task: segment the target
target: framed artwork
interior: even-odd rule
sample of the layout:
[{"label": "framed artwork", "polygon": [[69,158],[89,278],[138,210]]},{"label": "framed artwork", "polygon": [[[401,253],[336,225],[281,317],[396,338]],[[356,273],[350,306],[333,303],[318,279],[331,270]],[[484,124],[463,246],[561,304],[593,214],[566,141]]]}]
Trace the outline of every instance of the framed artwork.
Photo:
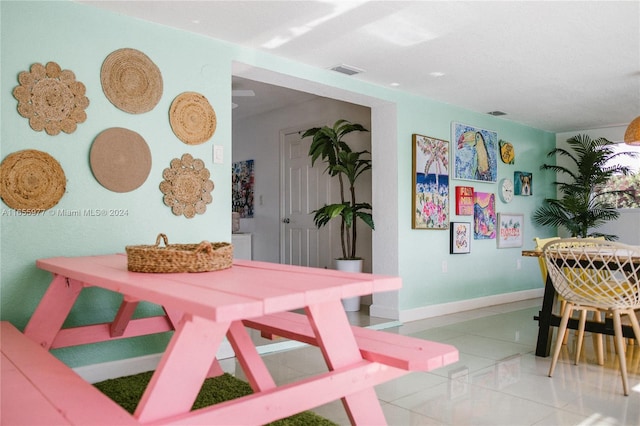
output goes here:
[{"label": "framed artwork", "polygon": [[470,186],[455,186],[455,211],[456,215],[463,215],[473,216],[473,208],[474,202],[473,198],[474,188]]},{"label": "framed artwork", "polygon": [[413,160],[412,164],[413,184],[412,209],[412,229],[449,229],[449,175],[448,171],[449,153],[449,143],[446,141],[422,135],[414,134],[412,138],[413,146]]},{"label": "framed artwork", "polygon": [[495,199],[495,194],[482,192],[474,192],[474,239],[478,240],[487,239],[496,239],[496,222]]},{"label": "framed artwork", "polygon": [[532,178],[532,173],[528,172],[516,171],[514,173],[514,194],[522,196],[529,196],[533,194],[533,190],[532,185],[533,185]]},{"label": "framed artwork", "polygon": [[498,218],[499,230],[497,238],[497,248],[506,248],[523,247],[523,234],[524,216],[523,214],[503,213],[498,213]]},{"label": "framed artwork", "polygon": [[453,146],[454,179],[479,181],[486,182],[497,182],[497,172],[498,140],[497,133],[492,131],[478,128],[464,124],[453,122],[451,131],[452,135],[451,138]]},{"label": "framed artwork", "polygon": [[254,214],[254,160],[248,160],[246,161],[234,162],[232,166],[232,211],[239,213],[241,218],[253,218]]},{"label": "framed artwork", "polygon": [[472,234],[470,222],[451,222],[450,231],[450,254],[457,254],[470,253],[471,234]]}]

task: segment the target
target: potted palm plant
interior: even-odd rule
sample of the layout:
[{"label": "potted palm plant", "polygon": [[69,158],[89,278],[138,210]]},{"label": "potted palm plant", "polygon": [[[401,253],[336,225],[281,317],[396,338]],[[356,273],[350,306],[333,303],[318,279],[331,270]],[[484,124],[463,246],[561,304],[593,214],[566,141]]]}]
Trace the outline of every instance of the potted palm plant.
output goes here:
[{"label": "potted palm plant", "polygon": [[[371,169],[371,162],[368,151],[355,151],[342,139],[348,134],[354,132],[367,132],[368,130],[359,124],[340,119],[331,126],[315,127],[305,131],[301,138],[312,137],[309,154],[313,166],[317,160],[323,161],[326,165],[325,173],[338,179],[339,185],[340,202],[326,205],[313,211],[315,225],[320,228],[325,226],[334,219],[339,218],[342,256],[336,260],[336,268],[358,272],[362,269],[362,260],[357,254],[357,225],[360,221],[370,228],[375,229],[372,217],[372,206],[368,203],[356,201],[356,183],[359,176]],[[353,310],[359,310],[359,297],[357,303],[357,309],[353,305]],[[343,266],[344,262],[357,266]],[[350,310],[345,303],[345,309]],[[355,300],[351,303],[355,306]]]},{"label": "potted palm plant", "polygon": [[534,212],[533,219],[538,225],[564,228],[574,237],[603,237],[609,240],[617,239],[617,235],[605,234],[593,230],[608,221],[617,219],[619,214],[612,202],[612,195],[629,193],[630,190],[608,190],[606,184],[616,174],[630,174],[630,167],[616,164],[615,159],[621,156],[636,157],[634,152],[614,152],[612,147],[615,143],[603,138],[593,140],[587,135],[576,135],[566,141],[570,149],[556,148],[549,152],[548,156],[558,155],[565,157],[572,163],[571,167],[543,164],[540,170],[551,170],[568,177],[567,182],[554,182],[561,194],[561,199],[545,199],[544,204]]}]

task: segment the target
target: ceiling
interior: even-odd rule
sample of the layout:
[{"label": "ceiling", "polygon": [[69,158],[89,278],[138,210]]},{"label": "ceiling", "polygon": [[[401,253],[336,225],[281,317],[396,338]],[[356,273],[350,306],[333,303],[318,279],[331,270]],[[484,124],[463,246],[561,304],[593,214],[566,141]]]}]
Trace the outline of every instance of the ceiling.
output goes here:
[{"label": "ceiling", "polygon": [[[96,7],[219,39],[324,69],[344,64],[362,69],[362,73],[347,77],[422,96],[477,112],[503,111],[507,114],[503,118],[552,132],[565,132],[629,124],[640,112],[640,2],[636,1],[495,1],[346,1],[342,0],[294,1],[108,1],[76,0]],[[234,88],[254,89],[256,97],[232,99],[240,106],[233,114],[253,114],[250,103],[262,104],[262,108],[273,108],[275,98],[290,103],[300,101],[296,94],[277,89],[277,97],[263,95],[273,87],[236,78]]]}]

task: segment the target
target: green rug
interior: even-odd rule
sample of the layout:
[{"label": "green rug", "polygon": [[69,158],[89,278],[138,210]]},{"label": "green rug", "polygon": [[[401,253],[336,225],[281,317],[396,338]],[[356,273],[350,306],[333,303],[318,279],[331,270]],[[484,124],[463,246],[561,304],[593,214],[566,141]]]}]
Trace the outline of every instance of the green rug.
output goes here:
[{"label": "green rug", "polygon": [[[98,382],[93,385],[129,412],[133,413],[151,378],[153,371]],[[192,409],[197,409],[242,396],[251,394],[252,390],[249,384],[227,373],[218,377],[206,379]],[[336,426],[334,423],[310,411],[308,411],[271,423],[271,425],[282,426]]]}]

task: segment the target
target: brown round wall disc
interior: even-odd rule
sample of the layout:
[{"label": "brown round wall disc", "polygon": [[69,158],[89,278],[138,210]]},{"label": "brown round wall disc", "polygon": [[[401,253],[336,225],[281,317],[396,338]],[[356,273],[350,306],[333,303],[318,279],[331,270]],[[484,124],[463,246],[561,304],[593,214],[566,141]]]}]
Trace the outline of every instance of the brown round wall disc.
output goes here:
[{"label": "brown round wall disc", "polygon": [[115,127],[105,130],[98,135],[92,145],[90,153],[90,163],[93,174],[100,184],[111,191],[123,193],[131,191],[142,185],[150,173],[152,160],[150,149],[141,135],[128,129]]}]

